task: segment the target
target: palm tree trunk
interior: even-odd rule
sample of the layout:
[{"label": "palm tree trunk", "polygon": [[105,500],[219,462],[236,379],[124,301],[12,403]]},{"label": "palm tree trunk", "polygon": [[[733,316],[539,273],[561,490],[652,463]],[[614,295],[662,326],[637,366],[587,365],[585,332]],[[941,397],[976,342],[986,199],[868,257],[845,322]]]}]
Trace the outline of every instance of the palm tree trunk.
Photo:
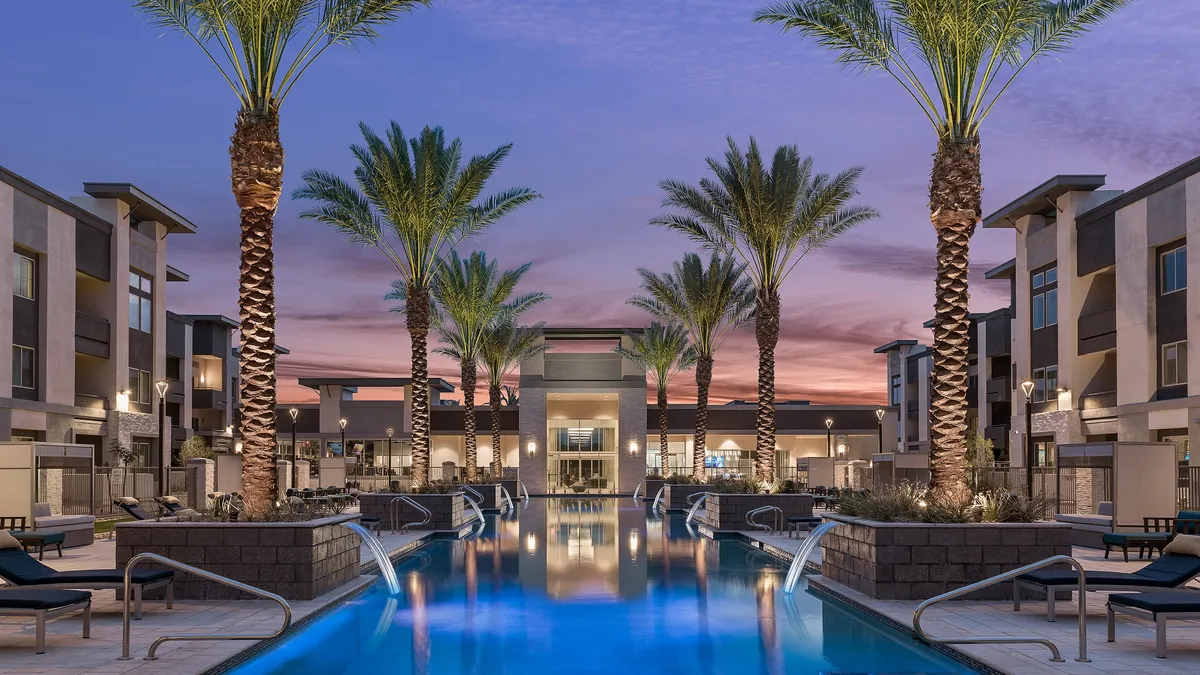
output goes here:
[{"label": "palm tree trunk", "polygon": [[979,138],[964,141],[942,138],[934,159],[930,188],[931,219],[937,234],[937,257],[931,408],[930,417],[930,484],[933,497],[958,501],[969,498],[965,477],[964,457],[966,424],[969,326],[968,293],[969,240],[980,217],[982,185]]},{"label": "palm tree trunk", "polygon": [[249,515],[262,514],[274,500],[276,421],[276,353],[273,239],[273,218],[281,193],[284,155],[279,135],[279,118],[276,111],[256,112],[242,109],[238,115],[230,147],[232,191],[240,210],[240,268],[239,289],[240,343],[240,436],[243,446],[243,496]]},{"label": "palm tree trunk", "polygon": [[500,409],[502,404],[501,395],[501,390],[499,386],[489,386],[489,402],[491,423],[493,460],[491,464],[491,473],[496,478],[500,478],[502,473],[502,464],[500,430]]},{"label": "palm tree trunk", "polygon": [[660,385],[657,389],[657,401],[660,444],[660,461],[662,469],[661,473],[665,477],[670,475],[669,468],[669,449],[667,427],[667,413],[668,405],[666,388]]},{"label": "palm tree trunk", "polygon": [[412,425],[412,483],[414,487],[425,485],[429,478],[430,450],[430,417],[427,340],[431,316],[430,298],[427,290],[410,285],[407,290],[406,307],[406,320],[411,339],[412,364],[411,377],[412,403],[411,407]]},{"label": "palm tree trunk", "polygon": [[709,389],[712,381],[713,357],[708,355],[699,357],[696,368],[697,400],[695,427],[692,462],[693,468],[692,475],[695,480],[702,480],[705,476],[706,442],[708,415],[708,403]]},{"label": "palm tree trunk", "polygon": [[474,482],[477,478],[477,454],[476,419],[474,409],[474,399],[476,384],[476,365],[474,360],[462,363],[461,374],[461,385],[463,390],[464,408],[464,419],[465,455],[467,478],[468,482]]},{"label": "palm tree trunk", "polygon": [[755,334],[759,353],[755,459],[756,478],[762,482],[774,481],[775,429],[774,351],[779,338],[780,300],[778,293],[761,290],[756,295]]}]

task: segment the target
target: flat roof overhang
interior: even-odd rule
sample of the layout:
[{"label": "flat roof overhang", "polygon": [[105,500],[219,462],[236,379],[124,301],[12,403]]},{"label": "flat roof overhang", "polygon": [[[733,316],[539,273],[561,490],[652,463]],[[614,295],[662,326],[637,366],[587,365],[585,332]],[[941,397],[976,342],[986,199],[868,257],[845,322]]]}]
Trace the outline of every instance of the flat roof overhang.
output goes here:
[{"label": "flat roof overhang", "polygon": [[97,199],[117,199],[131,205],[131,215],[134,219],[159,222],[167,226],[169,233],[179,232],[194,235],[197,231],[196,226],[174,211],[130,183],[84,182],[84,192]]},{"label": "flat roof overhang", "polygon": [[546,327],[540,330],[543,338],[550,340],[591,340],[618,339],[624,337],[627,331],[640,335],[645,329],[640,327],[620,328],[552,327]]},{"label": "flat roof overhang", "polygon": [[991,280],[996,279],[1011,279],[1015,278],[1016,270],[1016,259],[1014,258],[985,272],[985,279]]},{"label": "flat roof overhang", "polygon": [[1055,200],[1066,193],[1080,191],[1091,192],[1105,185],[1106,175],[1056,175],[983,219],[983,228],[1011,228],[1016,219],[1031,215],[1043,213],[1057,208]]},{"label": "flat roof overhang", "polygon": [[[391,388],[408,386],[412,383],[412,378],[374,378],[354,377],[338,378],[307,377],[298,379],[299,385],[311,388],[315,390],[322,386],[341,386],[347,388]],[[429,378],[430,387],[438,392],[449,393],[454,391],[454,387],[442,378]]]},{"label": "flat roof overhang", "polygon": [[170,265],[166,265],[166,277],[168,282],[186,282],[190,281],[190,275]]},{"label": "flat roof overhang", "polygon": [[874,353],[880,354],[889,352],[904,346],[912,346],[918,344],[918,340],[896,340],[880,346],[874,349]]}]

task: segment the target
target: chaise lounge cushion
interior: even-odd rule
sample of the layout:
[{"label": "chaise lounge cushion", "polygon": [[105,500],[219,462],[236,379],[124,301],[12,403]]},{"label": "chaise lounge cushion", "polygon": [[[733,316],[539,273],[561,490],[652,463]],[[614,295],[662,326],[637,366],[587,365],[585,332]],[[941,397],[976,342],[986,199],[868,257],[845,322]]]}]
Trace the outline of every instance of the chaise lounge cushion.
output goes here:
[{"label": "chaise lounge cushion", "polygon": [[42,529],[58,527],[77,526],[93,526],[95,521],[95,516],[87,515],[59,515],[55,516],[49,516],[39,517],[35,519],[35,528]]},{"label": "chaise lounge cushion", "polygon": [[1200,613],[1200,592],[1181,590],[1173,591],[1158,591],[1146,593],[1116,594],[1109,595],[1108,599],[1111,604],[1133,607],[1155,613],[1182,613],[1193,612]]},{"label": "chaise lounge cushion", "polygon": [[87,601],[91,598],[91,593],[86,591],[47,589],[34,590],[0,589],[0,613],[5,609],[40,610],[47,610],[65,607]]},{"label": "chaise lounge cushion", "polygon": [[[1188,555],[1166,553],[1157,560],[1134,573],[1102,572],[1089,572],[1086,581],[1089,586],[1112,586],[1121,585],[1172,588],[1181,586],[1200,574],[1200,557]],[[1016,577],[1020,580],[1045,586],[1070,585],[1077,581],[1077,574],[1072,570],[1049,570],[1033,572]]]},{"label": "chaise lounge cushion", "polygon": [[[34,586],[44,584],[114,584],[123,582],[124,570],[118,569],[83,570],[59,572],[39,562],[21,549],[2,549],[0,553],[0,577],[18,586]],[[168,570],[134,570],[130,581],[136,584],[146,584],[172,577],[173,573]]]}]

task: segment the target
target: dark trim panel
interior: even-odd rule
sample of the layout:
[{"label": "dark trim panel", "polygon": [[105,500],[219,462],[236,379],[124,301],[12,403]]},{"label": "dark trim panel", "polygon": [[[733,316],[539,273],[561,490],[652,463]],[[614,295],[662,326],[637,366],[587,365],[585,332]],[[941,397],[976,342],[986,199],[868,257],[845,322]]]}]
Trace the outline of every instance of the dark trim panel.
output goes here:
[{"label": "dark trim panel", "polygon": [[1158,192],[1195,174],[1200,172],[1200,156],[1191,160],[1168,171],[1125,193],[1090,210],[1076,216],[1076,223],[1077,227],[1094,221],[1104,216],[1109,215],[1154,193]]}]

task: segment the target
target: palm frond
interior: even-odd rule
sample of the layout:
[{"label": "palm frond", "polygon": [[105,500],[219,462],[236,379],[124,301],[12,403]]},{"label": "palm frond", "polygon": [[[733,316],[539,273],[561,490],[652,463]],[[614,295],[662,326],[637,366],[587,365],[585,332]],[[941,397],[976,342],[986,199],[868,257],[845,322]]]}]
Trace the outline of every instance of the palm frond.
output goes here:
[{"label": "palm frond", "polygon": [[654,320],[643,332],[625,331],[626,339],[630,343],[630,347],[616,346],[613,351],[643,367],[655,382],[658,389],[665,392],[670,382],[677,374],[694,366],[698,358],[696,350],[689,342],[687,328],[680,324],[663,324]]}]

